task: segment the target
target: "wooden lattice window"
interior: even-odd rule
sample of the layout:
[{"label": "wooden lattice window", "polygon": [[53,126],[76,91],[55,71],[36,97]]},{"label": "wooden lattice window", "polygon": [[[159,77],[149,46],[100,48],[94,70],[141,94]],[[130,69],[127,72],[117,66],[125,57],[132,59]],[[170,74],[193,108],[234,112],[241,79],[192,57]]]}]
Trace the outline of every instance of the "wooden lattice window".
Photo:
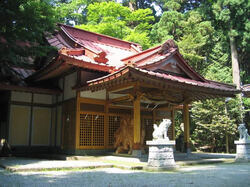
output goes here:
[{"label": "wooden lattice window", "polygon": [[119,116],[109,116],[109,123],[108,130],[109,134],[108,137],[108,144],[109,146],[113,146],[114,144],[114,135],[116,131],[120,126],[121,117]]},{"label": "wooden lattice window", "polygon": [[93,127],[92,125],[93,131],[93,144],[91,145],[98,146],[104,146],[104,116],[102,115],[93,115]]},{"label": "wooden lattice window", "polygon": [[104,116],[102,115],[84,114],[80,114],[80,146],[104,146]]},{"label": "wooden lattice window", "polygon": [[143,123],[145,130],[145,136],[144,140],[145,144],[147,142],[145,141],[152,140],[153,126],[153,119],[151,118],[143,118]]},{"label": "wooden lattice window", "polygon": [[93,119],[92,115],[86,114],[80,114],[80,146],[91,146],[92,142],[92,117]]}]

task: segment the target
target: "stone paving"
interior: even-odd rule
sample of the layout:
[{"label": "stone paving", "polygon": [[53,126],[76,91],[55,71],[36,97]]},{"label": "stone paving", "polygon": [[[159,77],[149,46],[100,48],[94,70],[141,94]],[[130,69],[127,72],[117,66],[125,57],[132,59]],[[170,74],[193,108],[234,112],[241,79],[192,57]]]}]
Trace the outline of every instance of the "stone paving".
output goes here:
[{"label": "stone paving", "polygon": [[[240,187],[250,186],[249,177],[250,179],[250,163],[234,163],[234,159],[235,155],[211,154],[191,154],[187,156],[186,154],[177,154],[175,157],[179,166],[178,170],[165,172],[153,172],[142,170],[147,164],[147,157],[140,158],[126,157],[110,155],[108,156],[77,156],[65,157],[65,160],[52,160],[9,157],[11,158],[0,158],[0,187],[5,186],[91,186],[242,186]],[[222,161],[231,164],[221,164]],[[210,163],[220,163],[220,164],[212,164]],[[206,163],[210,165],[203,165]]]},{"label": "stone paving", "polygon": [[136,170],[127,170],[115,168],[102,168],[87,170],[68,171],[66,170],[59,171],[27,172],[9,172],[0,168],[0,186],[73,186],[145,186],[185,186],[198,186],[211,186],[215,187],[219,186],[232,187],[236,186],[245,187],[250,186],[250,163],[234,163],[232,164],[224,164],[202,165],[181,167],[178,171],[172,172],[148,172]]}]

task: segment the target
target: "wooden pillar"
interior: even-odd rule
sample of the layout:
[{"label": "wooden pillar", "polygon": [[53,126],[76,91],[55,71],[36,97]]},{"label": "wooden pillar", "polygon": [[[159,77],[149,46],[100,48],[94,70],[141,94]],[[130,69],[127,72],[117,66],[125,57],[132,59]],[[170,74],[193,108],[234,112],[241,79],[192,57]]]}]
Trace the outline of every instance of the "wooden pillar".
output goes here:
[{"label": "wooden pillar", "polygon": [[173,108],[171,112],[172,124],[172,139],[175,140],[175,111]]},{"label": "wooden pillar", "polygon": [[109,144],[108,146],[108,140],[109,136],[108,138],[109,132],[108,133],[109,123],[109,114],[108,116],[109,108],[109,93],[110,92],[106,91],[106,98],[105,107],[104,122],[104,144],[105,148],[108,148]]},{"label": "wooden pillar", "polygon": [[185,150],[188,154],[190,151],[190,127],[189,114],[189,110],[188,103],[184,103],[183,108],[183,113],[184,129],[184,144]]},{"label": "wooden pillar", "polygon": [[134,108],[134,146],[133,148],[138,150],[139,148],[140,150],[141,128],[141,124],[140,107],[140,97],[138,96],[136,96],[134,100],[134,104],[133,102]]},{"label": "wooden pillar", "polygon": [[80,92],[77,92],[76,99],[76,128],[75,133],[76,131],[76,135],[75,138],[76,136],[76,141],[75,148],[76,150],[79,149],[80,145],[80,98],[79,100],[80,96]]}]

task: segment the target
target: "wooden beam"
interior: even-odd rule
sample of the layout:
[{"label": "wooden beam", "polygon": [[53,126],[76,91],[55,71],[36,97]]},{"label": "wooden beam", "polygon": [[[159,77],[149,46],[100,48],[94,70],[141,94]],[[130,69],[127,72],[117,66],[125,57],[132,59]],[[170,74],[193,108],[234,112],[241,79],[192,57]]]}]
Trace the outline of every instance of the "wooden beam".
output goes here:
[{"label": "wooden beam", "polygon": [[79,97],[78,100],[79,98],[79,102],[83,103],[98,104],[103,105],[107,102],[105,100],[97,99],[87,98]]},{"label": "wooden beam", "polygon": [[171,112],[172,124],[172,139],[175,140],[175,111],[173,108]]},{"label": "wooden beam", "polygon": [[114,86],[108,89],[107,91],[112,92],[110,93],[115,92],[116,92],[124,90],[134,88],[132,87],[136,84],[132,82],[133,83],[129,82],[131,83],[124,83],[121,85],[122,84],[115,86]]},{"label": "wooden beam", "polygon": [[127,96],[124,96],[112,99],[109,100],[109,103],[115,103],[123,101],[131,100],[131,97],[129,95],[125,95]]}]

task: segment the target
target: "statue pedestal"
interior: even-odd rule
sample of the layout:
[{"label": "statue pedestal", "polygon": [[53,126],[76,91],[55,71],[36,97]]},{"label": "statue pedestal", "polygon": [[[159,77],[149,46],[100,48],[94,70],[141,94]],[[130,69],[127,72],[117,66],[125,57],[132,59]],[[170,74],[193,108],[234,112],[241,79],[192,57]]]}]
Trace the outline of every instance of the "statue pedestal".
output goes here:
[{"label": "statue pedestal", "polygon": [[177,167],[176,163],[175,163],[173,150],[174,150],[175,141],[171,141],[163,139],[157,139],[159,140],[147,141],[146,144],[149,145],[149,151],[148,164],[146,169],[153,170],[167,170],[176,169]]},{"label": "statue pedestal", "polygon": [[250,160],[250,140],[237,140],[239,141],[234,141],[234,142],[236,145],[236,156],[235,161],[240,162],[249,162]]}]

